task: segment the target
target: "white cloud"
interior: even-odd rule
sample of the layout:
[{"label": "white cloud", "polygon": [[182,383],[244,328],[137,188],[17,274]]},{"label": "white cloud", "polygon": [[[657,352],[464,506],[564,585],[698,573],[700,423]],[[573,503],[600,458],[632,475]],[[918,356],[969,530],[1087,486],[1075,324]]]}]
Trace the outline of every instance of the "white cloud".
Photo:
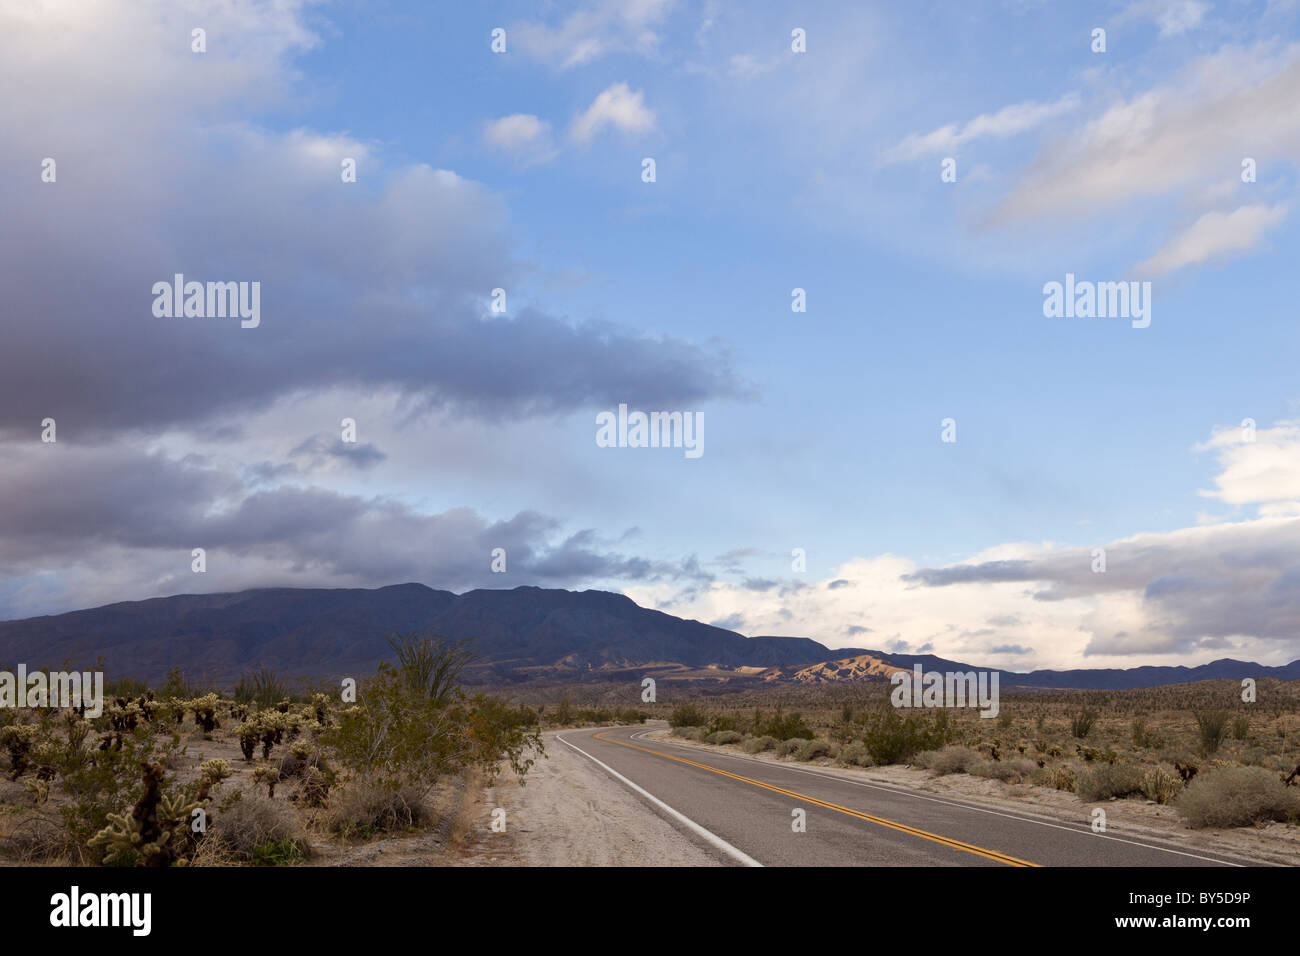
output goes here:
[{"label": "white cloud", "polygon": [[1133,273],[1144,278],[1156,277],[1189,265],[1195,265],[1253,249],[1258,245],[1265,231],[1275,227],[1283,221],[1287,211],[1284,206],[1251,205],[1241,207],[1229,213],[1211,212],[1202,216],[1191,226],[1173,238],[1157,253],[1137,266]]},{"label": "white cloud", "polygon": [[1204,16],[1210,9],[1210,5],[1200,0],[1136,0],[1114,20],[1118,23],[1137,18],[1151,20],[1158,26],[1160,37],[1176,36],[1198,27],[1202,23]]},{"label": "white cloud", "polygon": [[1272,428],[1256,428],[1253,442],[1241,426],[1217,427],[1208,441],[1197,446],[1198,451],[1213,450],[1219,458],[1220,472],[1215,478],[1216,490],[1203,490],[1199,494],[1235,505],[1258,505],[1262,514],[1280,515],[1294,513],[1300,500],[1300,421],[1277,421]]},{"label": "white cloud", "polygon": [[1270,159],[1295,163],[1300,153],[1300,43],[1279,50],[1276,44],[1261,44],[1251,48],[1229,47],[1195,61],[1169,83],[1112,106],[1081,129],[1069,131],[1050,144],[995,208],[990,219],[995,222],[1039,221],[1065,213],[1092,215],[1139,198],[1193,195],[1223,180],[1224,170],[1239,170],[1242,157],[1254,157],[1261,166]]},{"label": "white cloud", "polygon": [[672,0],[603,0],[571,13],[557,28],[538,23],[523,23],[514,25],[508,33],[525,54],[563,70],[590,63],[611,53],[624,52],[651,55],[657,50],[660,38],[658,28],[672,4]]},{"label": "white cloud", "polygon": [[484,127],[484,140],[489,146],[511,155],[520,165],[532,165],[548,162],[557,155],[549,123],[532,114],[514,114],[495,120],[488,121]]},{"label": "white cloud", "polygon": [[926,134],[910,134],[897,145],[884,154],[883,161],[887,163],[906,161],[931,155],[950,154],[963,144],[982,137],[1004,138],[1024,132],[1078,107],[1080,98],[1075,94],[1067,94],[1052,103],[1039,103],[1031,101],[1010,105],[990,114],[982,114],[967,122],[959,128],[956,124],[949,124]]},{"label": "white cloud", "polygon": [[642,92],[632,92],[626,83],[616,83],[600,93],[587,110],[574,119],[569,133],[574,142],[586,146],[603,127],[613,126],[625,132],[644,132],[653,129],[655,124],[655,114],[644,105]]}]

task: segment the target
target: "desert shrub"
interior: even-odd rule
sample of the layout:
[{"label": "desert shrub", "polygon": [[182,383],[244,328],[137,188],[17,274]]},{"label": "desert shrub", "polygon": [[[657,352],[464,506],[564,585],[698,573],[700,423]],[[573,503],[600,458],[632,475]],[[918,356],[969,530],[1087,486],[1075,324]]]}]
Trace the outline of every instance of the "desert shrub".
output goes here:
[{"label": "desert shrub", "polygon": [[1197,776],[1172,803],[1188,827],[1195,829],[1210,827],[1221,828],[1238,827],[1266,821],[1285,821],[1300,816],[1300,793],[1288,788],[1270,771],[1256,767],[1225,767]]},{"label": "desert shrub", "polygon": [[837,755],[839,749],[830,741],[819,737],[804,741],[795,752],[796,758],[803,761],[808,761],[822,757],[833,757]]},{"label": "desert shrub", "polygon": [[903,762],[909,759],[919,752],[938,748],[946,744],[949,731],[946,711],[942,722],[933,721],[919,714],[908,714],[904,719],[894,708],[885,708],[869,719],[869,725],[864,735],[864,742],[873,761],[880,766]]},{"label": "desert shrub", "polygon": [[141,775],[141,762],[158,762],[167,767],[180,743],[179,736],[174,733],[164,738],[157,738],[146,728],[104,736],[99,749],[89,753],[79,751],[69,755],[60,775],[60,783],[68,798],[58,808],[65,827],[77,844],[79,859],[97,864],[103,859],[104,849],[90,847],[90,840],[108,826],[110,814],[123,814],[139,801],[146,787]]},{"label": "desert shrub", "polygon": [[995,779],[1005,783],[1017,783],[1030,778],[1038,769],[1033,761],[1023,758],[994,761],[979,761],[969,764],[966,772],[972,775],[991,779]]},{"label": "desert shrub", "polygon": [[954,745],[935,751],[925,751],[917,754],[915,761],[917,765],[933,771],[938,775],[944,775],[968,772],[971,765],[979,759],[979,754],[970,748]]},{"label": "desert shrub", "polygon": [[779,757],[785,757],[795,753],[803,744],[805,738],[792,738],[779,742],[776,747],[776,752]]},{"label": "desert shrub", "polygon": [[233,699],[242,704],[255,703],[262,708],[270,708],[289,694],[287,682],[268,667],[263,666],[250,675],[241,675],[233,691]]},{"label": "desert shrub", "polygon": [[300,848],[300,855],[305,856],[309,847],[299,833],[294,812],[284,801],[276,801],[257,793],[245,793],[238,799],[224,806],[214,814],[204,842],[210,840],[227,850],[237,859],[246,862],[254,862],[259,848],[273,843],[292,842]]},{"label": "desert shrub", "polygon": [[841,749],[839,757],[840,762],[850,766],[867,767],[875,766],[865,743],[854,741],[844,745]]},{"label": "desert shrub", "polygon": [[708,734],[705,738],[706,743],[717,745],[731,744],[736,743],[742,740],[742,736],[739,732],[732,730],[721,730]]},{"label": "desert shrub", "polygon": [[358,696],[359,703],[340,712],[334,725],[323,732],[318,742],[333,749],[340,767],[393,791],[409,785],[430,788],[439,777],[478,767],[491,781],[500,772],[503,762],[522,779],[535,760],[526,754],[543,750],[539,727],[527,722],[537,716],[526,709],[514,708],[497,699],[480,694],[470,698],[458,690],[445,705],[426,687],[415,682],[409,674],[384,663],[376,676],[364,683]]},{"label": "desert shrub", "polygon": [[709,714],[701,708],[693,704],[688,703],[676,706],[669,717],[669,725],[674,728],[681,727],[696,727],[707,726],[709,721]]},{"label": "desert shrub", "polygon": [[1076,776],[1073,769],[1067,766],[1056,765],[1058,766],[1046,766],[1036,771],[1031,779],[1035,784],[1067,792],[1074,792],[1076,784]]},{"label": "desert shrub", "polygon": [[1182,788],[1182,782],[1178,775],[1162,766],[1157,766],[1145,771],[1142,780],[1142,793],[1150,800],[1162,805],[1170,802]]},{"label": "desert shrub", "polygon": [[23,863],[77,861],[78,849],[75,839],[54,816],[41,812],[33,812],[24,815],[14,823],[2,844],[6,854]]},{"label": "desert shrub", "polygon": [[286,839],[265,842],[254,849],[253,858],[255,864],[273,866],[290,865],[305,858],[304,845],[294,840]]},{"label": "desert shrub", "polygon": [[697,742],[703,742],[709,734],[708,728],[700,726],[683,726],[672,729],[673,735],[689,740]]},{"label": "desert shrub", "polygon": [[1077,739],[1085,739],[1091,732],[1096,722],[1098,715],[1096,711],[1085,708],[1072,714],[1070,718],[1070,731],[1072,736]]},{"label": "desert shrub", "polygon": [[1089,802],[1109,799],[1113,797],[1120,798],[1143,793],[1143,771],[1138,765],[1102,763],[1094,766],[1080,774],[1076,783],[1076,793],[1084,800]]},{"label": "desert shrub", "polygon": [[769,750],[773,750],[777,745],[776,739],[770,736],[757,736],[746,739],[742,746],[746,753],[753,754]]},{"label": "desert shrub", "polygon": [[417,827],[429,821],[430,815],[423,792],[416,787],[384,788],[363,779],[353,779],[330,794],[323,814],[323,823],[331,832],[350,837],[368,837],[377,832],[393,832]]},{"label": "desert shrub", "polygon": [[1248,738],[1250,730],[1250,718],[1246,715],[1240,715],[1233,718],[1231,724],[1231,731],[1233,738],[1240,741],[1244,741]]},{"label": "desert shrub", "polygon": [[464,669],[476,659],[476,655],[470,648],[471,638],[455,641],[444,639],[434,634],[424,636],[412,635],[398,635],[388,640],[397,657],[397,668],[407,681],[410,689],[419,694],[427,695],[434,706],[445,707],[451,703]]},{"label": "desert shrub", "polygon": [[1227,735],[1229,727],[1229,714],[1225,709],[1195,711],[1193,714],[1202,751],[1207,756],[1217,752]]},{"label": "desert shrub", "polygon": [[784,741],[794,738],[805,739],[813,739],[815,735],[813,731],[805,722],[800,713],[783,714],[781,709],[777,708],[775,715],[764,723],[756,732]]}]

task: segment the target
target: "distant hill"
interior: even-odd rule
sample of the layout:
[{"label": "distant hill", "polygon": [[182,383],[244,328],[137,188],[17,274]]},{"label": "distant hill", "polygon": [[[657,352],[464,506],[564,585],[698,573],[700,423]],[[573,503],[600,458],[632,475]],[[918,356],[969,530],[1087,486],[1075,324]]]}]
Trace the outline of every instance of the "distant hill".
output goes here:
[{"label": "distant hill", "polygon": [[110,673],[157,680],[174,666],[210,680],[228,680],[263,665],[293,675],[331,676],[369,674],[391,651],[386,640],[394,634],[433,631],[450,638],[472,637],[481,662],[476,675],[482,680],[507,680],[533,676],[596,676],[602,671],[658,663],[730,668],[806,665],[837,653],[810,639],[777,637],[748,638],[734,632],[647,609],[618,593],[521,587],[511,590],[476,590],[460,595],[414,583],[372,589],[257,589],[233,593],[164,597],[0,624],[0,666],[59,667],[67,659],[76,667],[90,667],[101,655]]},{"label": "distant hill", "polygon": [[[729,630],[643,608],[625,596],[609,592],[518,587],[512,590],[473,590],[460,595],[413,583],[373,589],[257,589],[231,593],[164,597],[0,624],[0,668],[26,664],[29,668],[92,667],[101,656],[110,675],[158,680],[176,665],[195,680],[231,682],[241,673],[266,665],[283,674],[328,677],[368,675],[391,651],[386,640],[396,634],[431,631],[452,639],[471,638],[479,659],[469,677],[480,682],[510,682],[539,678],[555,680],[627,679],[632,672],[756,682],[822,683],[887,679],[895,670],[919,663],[927,670],[975,670],[979,667],[927,655],[903,655],[858,648],[831,649],[810,638],[773,636],[747,637]],[[1300,660],[1279,668],[1226,659],[1199,666],[1000,673],[1001,684],[1064,689],[1122,689],[1219,678],[1266,677],[1300,680]]]}]

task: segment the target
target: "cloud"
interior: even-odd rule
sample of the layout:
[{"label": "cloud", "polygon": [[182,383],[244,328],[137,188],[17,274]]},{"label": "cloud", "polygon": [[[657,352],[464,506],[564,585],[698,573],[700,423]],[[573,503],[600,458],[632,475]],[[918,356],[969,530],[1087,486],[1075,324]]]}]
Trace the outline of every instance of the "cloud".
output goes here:
[{"label": "cloud", "polygon": [[553,141],[550,124],[531,114],[514,114],[496,120],[488,121],[484,127],[484,141],[490,146],[512,156],[519,165],[524,166],[542,164],[551,161],[558,153]]},{"label": "cloud", "polygon": [[1294,162],[1300,153],[1300,46],[1268,42],[1249,47],[1228,47],[1193,61],[1168,83],[1113,105],[1080,129],[1069,130],[1050,142],[988,216],[988,223],[1002,225],[1064,215],[1087,217],[1142,198],[1193,195],[1223,181],[1224,170],[1239,170],[1242,157],[1249,156],[1261,164],[1273,159]]},{"label": "cloud", "polygon": [[660,40],[659,27],[672,5],[672,0],[602,0],[596,3],[590,3],[568,15],[558,26],[529,22],[515,24],[509,31],[514,43],[527,55],[561,70],[588,64],[613,53],[633,53],[649,57],[657,51]]},{"label": "cloud", "polygon": [[[1004,543],[952,564],[929,568],[890,554],[845,561],[812,588],[755,593],[725,581],[713,581],[674,613],[711,620],[742,610],[750,627],[761,634],[777,628],[839,647],[866,621],[878,633],[907,646],[927,646],[944,657],[1016,670],[1038,667],[1126,667],[1167,662],[1172,655],[1199,662],[1228,655],[1276,665],[1300,658],[1300,422],[1287,421],[1257,431],[1255,442],[1242,442],[1240,428],[1217,428],[1199,449],[1216,452],[1220,462],[1215,491],[1202,493],[1235,504],[1255,504],[1257,517],[1098,542],[1106,554],[1106,571],[1094,572],[1094,545],[1062,547],[1048,543]],[[626,587],[633,599],[651,603],[668,585]],[[854,586],[831,588],[830,583],[843,580]],[[974,621],[986,621],[987,627],[971,630]],[[1033,635],[1033,646],[1023,643],[1023,635]]]},{"label": "cloud", "polygon": [[[21,96],[0,99],[0,202],[7,220],[0,242],[0,279],[11,314],[30,317],[13,325],[0,352],[0,436],[29,438],[34,424],[53,416],[64,434],[86,440],[113,434],[152,434],[179,424],[200,430],[217,417],[251,413],[289,395],[336,386],[399,390],[416,403],[490,421],[636,402],[655,407],[680,407],[728,392],[737,384],[725,358],[685,341],[641,334],[612,322],[567,321],[521,301],[518,291],[536,267],[519,259],[504,202],[490,190],[451,171],[418,164],[390,167],[373,146],[346,134],[269,130],[243,122],[249,96],[270,104],[295,92],[289,56],[314,42],[298,23],[302,7],[234,1],[211,9],[208,37],[223,37],[201,58],[170,38],[189,35],[191,15],[173,4],[141,2],[126,10],[94,5],[71,17],[55,5],[52,24],[6,7],[0,14],[0,85],[42,89],[41,108]],[[220,319],[154,317],[153,284],[179,274],[196,281],[259,281],[262,323],[254,330]],[[643,121],[639,98],[614,87],[588,127]],[[33,143],[59,163],[56,184],[31,174]],[[493,288],[505,288],[514,307],[502,316],[487,311]],[[343,159],[357,160],[358,183],[341,182]]]},{"label": "cloud", "polygon": [[1200,0],[1136,0],[1115,18],[1114,23],[1122,23],[1132,19],[1147,19],[1158,25],[1160,37],[1178,36],[1195,28],[1202,23],[1204,16],[1210,9],[1210,5]]},{"label": "cloud", "polygon": [[1218,455],[1220,470],[1214,480],[1216,489],[1199,491],[1203,497],[1214,498],[1232,505],[1258,505],[1262,516],[1293,514],[1300,508],[1300,420],[1277,421],[1272,428],[1253,428],[1253,439],[1246,425],[1221,427],[1214,430],[1210,439],[1195,448],[1199,451],[1213,451]]},{"label": "cloud", "polygon": [[[272,586],[371,587],[414,580],[441,588],[501,587],[505,575],[491,573],[489,559],[493,548],[506,549],[509,581],[565,587],[596,580],[695,579],[700,575],[691,567],[624,554],[590,529],[566,534],[559,519],[528,509],[497,521],[464,506],[429,513],[388,497],[355,495],[299,483],[260,489],[245,482],[234,469],[201,455],[178,457],[117,447],[30,443],[13,451],[0,478],[0,500],[29,502],[30,506],[7,514],[0,528],[0,571],[7,583],[0,595],[0,617],[18,617],[166,594]],[[190,570],[191,550],[198,546],[207,551],[207,572],[199,576]]]},{"label": "cloud", "polygon": [[1171,239],[1160,251],[1134,268],[1134,274],[1144,278],[1155,278],[1188,265],[1198,265],[1208,261],[1251,250],[1258,245],[1266,231],[1276,227],[1286,218],[1286,206],[1249,205],[1240,207],[1229,213],[1217,212],[1206,213],[1188,228]]},{"label": "cloud", "polygon": [[994,113],[977,116],[960,127],[950,124],[926,134],[910,134],[894,147],[883,154],[883,163],[897,163],[934,155],[951,155],[966,143],[983,137],[1004,138],[1020,134],[1077,108],[1080,102],[1077,94],[1068,94],[1051,103],[1039,103],[1032,101],[1006,106]]},{"label": "cloud", "polygon": [[587,145],[599,131],[607,126],[613,126],[624,132],[645,132],[653,129],[655,124],[655,114],[644,106],[642,91],[633,93],[625,83],[618,83],[609,87],[598,95],[588,109],[574,119],[570,129],[570,138],[579,145]]}]

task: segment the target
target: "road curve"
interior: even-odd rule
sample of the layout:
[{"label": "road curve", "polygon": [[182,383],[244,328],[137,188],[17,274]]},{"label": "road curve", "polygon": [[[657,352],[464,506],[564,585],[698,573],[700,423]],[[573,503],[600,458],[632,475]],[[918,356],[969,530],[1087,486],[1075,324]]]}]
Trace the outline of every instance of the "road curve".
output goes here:
[{"label": "road curve", "polygon": [[[670,819],[694,840],[724,851],[732,862],[778,866],[1167,866],[1182,867],[1237,866],[1249,862],[1212,852],[1193,851],[1145,838],[1093,833],[1085,819],[1076,826],[820,772],[815,768],[771,762],[644,738],[645,728],[638,726],[564,731],[558,739],[632,785],[649,807]],[[804,810],[805,831],[797,833],[793,826],[796,809]]]}]

